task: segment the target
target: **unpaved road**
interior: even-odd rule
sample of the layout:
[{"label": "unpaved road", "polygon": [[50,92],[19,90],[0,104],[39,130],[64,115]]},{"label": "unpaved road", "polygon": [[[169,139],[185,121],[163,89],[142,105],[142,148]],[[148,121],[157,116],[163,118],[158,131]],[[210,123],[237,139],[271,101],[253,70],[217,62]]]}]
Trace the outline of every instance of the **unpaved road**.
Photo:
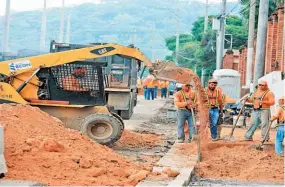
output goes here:
[{"label": "unpaved road", "polygon": [[158,137],[162,140],[154,146],[127,146],[118,142],[111,147],[117,153],[128,157],[137,162],[149,164],[149,166],[152,166],[170,149],[176,138],[176,130],[175,121],[167,118],[167,111],[165,108],[168,104],[172,102],[171,100],[160,99],[160,98],[153,100],[146,100],[140,96],[132,118],[129,120],[125,120],[125,129],[131,131],[136,132],[140,134],[150,134]]}]

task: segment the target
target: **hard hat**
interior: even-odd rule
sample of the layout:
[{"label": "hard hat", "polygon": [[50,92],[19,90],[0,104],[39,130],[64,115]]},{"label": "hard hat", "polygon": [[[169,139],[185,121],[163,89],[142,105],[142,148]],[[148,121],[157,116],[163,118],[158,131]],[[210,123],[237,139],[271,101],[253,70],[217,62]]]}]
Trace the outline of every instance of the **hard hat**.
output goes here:
[{"label": "hard hat", "polygon": [[208,83],[217,83],[219,82],[215,79],[213,78],[209,80]]},{"label": "hard hat", "polygon": [[267,81],[263,80],[261,80],[260,79],[259,84],[268,85]]}]

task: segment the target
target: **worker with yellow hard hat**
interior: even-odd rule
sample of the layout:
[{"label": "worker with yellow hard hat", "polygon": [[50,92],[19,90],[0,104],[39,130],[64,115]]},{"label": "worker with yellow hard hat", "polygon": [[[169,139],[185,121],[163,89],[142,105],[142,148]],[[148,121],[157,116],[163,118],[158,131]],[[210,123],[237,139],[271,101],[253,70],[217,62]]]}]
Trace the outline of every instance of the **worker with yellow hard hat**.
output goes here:
[{"label": "worker with yellow hard hat", "polygon": [[[262,139],[264,139],[269,125],[270,113],[270,107],[274,105],[275,103],[275,98],[274,93],[269,90],[267,82],[263,80],[259,81],[258,87],[255,93],[251,95],[251,97],[246,101],[253,103],[253,111],[251,115],[250,127],[249,128],[244,136],[244,139],[248,141],[252,141],[252,136],[253,136],[256,129],[260,126],[261,126],[261,133]],[[270,137],[269,133],[268,133],[265,141],[269,141]]]},{"label": "worker with yellow hard hat", "polygon": [[277,108],[276,114],[271,118],[272,121],[277,120],[277,126],[276,124],[277,130],[275,142],[275,150],[276,154],[283,157],[282,151],[283,153],[283,148],[282,144],[284,139],[284,117],[285,111],[284,100],[284,96],[283,96],[278,99],[278,104],[279,104]]},{"label": "worker with yellow hard hat", "polygon": [[186,141],[191,142],[193,137],[192,136],[194,132],[195,134],[195,128],[193,123],[192,114],[191,108],[194,109],[197,107],[197,93],[191,90],[190,84],[184,84],[183,86],[182,84],[182,89],[175,94],[174,101],[175,106],[178,108],[177,125],[177,130],[178,138],[177,142],[182,144],[185,140],[184,125],[187,120],[188,126],[188,128],[189,136]]},{"label": "worker with yellow hard hat", "polygon": [[209,107],[209,123],[211,135],[212,140],[214,141],[218,140],[218,125],[222,125],[220,124],[219,123],[219,119],[222,114],[223,110],[223,95],[222,88],[217,88],[218,81],[215,79],[210,79],[208,82],[208,87],[204,89],[205,93],[207,97],[207,101],[206,101]]}]

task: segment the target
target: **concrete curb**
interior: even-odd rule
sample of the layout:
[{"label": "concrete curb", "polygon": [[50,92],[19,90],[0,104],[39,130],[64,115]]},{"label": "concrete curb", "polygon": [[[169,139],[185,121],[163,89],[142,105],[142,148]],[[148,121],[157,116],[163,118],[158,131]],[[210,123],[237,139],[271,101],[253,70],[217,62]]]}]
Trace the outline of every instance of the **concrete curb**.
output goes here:
[{"label": "concrete curb", "polygon": [[154,166],[152,171],[155,172],[162,172],[164,169],[169,168],[172,170],[175,170],[181,172],[178,176],[173,179],[169,181],[151,181],[147,178],[137,184],[137,187],[146,186],[170,186],[168,187],[175,186],[187,186],[190,182],[191,178],[194,173],[194,167],[197,163],[198,159],[197,155],[185,156],[177,154],[178,149],[178,145],[184,145],[182,144],[177,144],[175,143],[169,151],[157,162],[156,166]]}]

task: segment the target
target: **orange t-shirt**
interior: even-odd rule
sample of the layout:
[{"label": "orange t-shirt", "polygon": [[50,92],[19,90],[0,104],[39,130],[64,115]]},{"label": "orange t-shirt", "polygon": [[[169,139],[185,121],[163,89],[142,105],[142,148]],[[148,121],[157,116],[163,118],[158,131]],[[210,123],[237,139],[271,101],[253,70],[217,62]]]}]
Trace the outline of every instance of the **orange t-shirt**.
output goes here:
[{"label": "orange t-shirt", "polygon": [[[187,103],[184,98],[182,92],[182,90],[181,90],[175,94],[174,103],[176,107],[181,108],[185,108],[187,105]],[[192,103],[197,103],[197,96],[195,92],[191,90],[190,90],[187,92],[184,91],[184,93],[186,97],[186,99],[190,99],[194,102]],[[191,106],[187,107],[190,108],[190,107]]]},{"label": "orange t-shirt", "polygon": [[169,84],[169,82],[167,81],[160,81],[160,88],[167,88]]},{"label": "orange t-shirt", "polygon": [[[262,108],[269,108],[275,104],[275,98],[274,94],[270,91],[262,90],[258,89],[251,97],[249,100],[249,102],[252,102],[255,109],[259,108],[260,102],[262,103],[261,109]],[[267,92],[264,97],[262,102],[260,99],[265,92]]]},{"label": "orange t-shirt", "polygon": [[81,88],[79,81],[72,75],[64,77],[63,82],[62,80],[63,85],[62,85],[64,90],[71,91],[86,91],[90,90],[86,88]]},{"label": "orange t-shirt", "polygon": [[205,89],[207,95],[209,104],[212,105],[219,106],[217,105],[222,105],[223,103],[223,93],[221,88],[217,88],[213,90],[213,91],[208,88]]}]

